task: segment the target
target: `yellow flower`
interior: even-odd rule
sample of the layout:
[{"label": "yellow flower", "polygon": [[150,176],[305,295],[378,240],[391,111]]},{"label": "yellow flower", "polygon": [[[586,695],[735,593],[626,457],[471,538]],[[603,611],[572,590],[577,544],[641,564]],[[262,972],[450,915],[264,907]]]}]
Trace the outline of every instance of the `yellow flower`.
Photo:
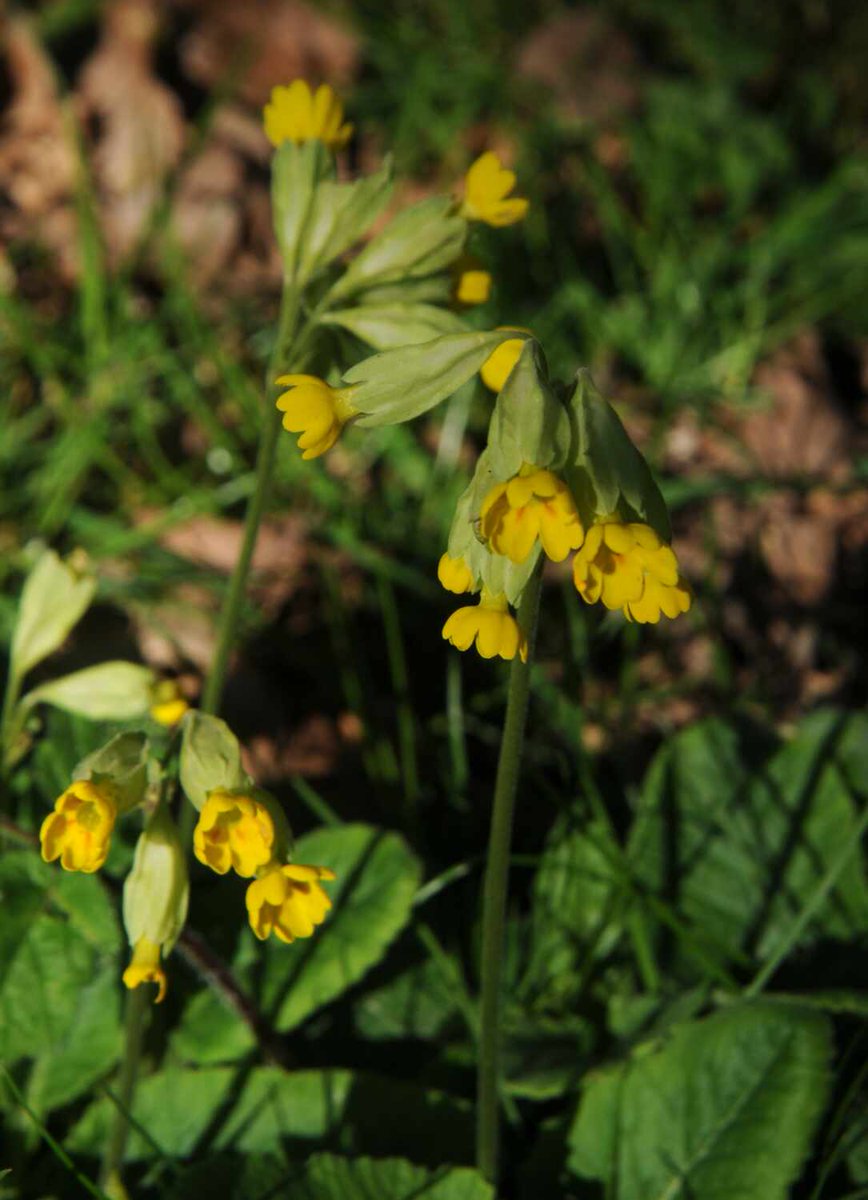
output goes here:
[{"label": "yellow flower", "polygon": [[529,202],[522,198],[507,198],[517,182],[513,172],[503,167],[497,155],[492,150],[482,154],[470,167],[465,178],[465,194],[460,213],[467,219],[480,221],[495,227],[509,226],[523,219],[529,209]]},{"label": "yellow flower", "polygon": [[[516,365],[526,342],[526,338],[516,338],[503,341],[485,361],[480,370],[480,375],[483,382],[491,391],[498,393],[502,390],[509,376]],[[502,327],[508,329],[518,327]]]},{"label": "yellow flower", "polygon": [[335,873],[326,867],[297,864],[289,864],[282,866],[275,866],[249,885],[246,895],[246,904],[251,927],[257,938],[264,940],[273,932],[278,939],[287,943],[312,935],[315,927],[323,922],[332,902],[318,880],[334,880]]},{"label": "yellow flower", "polygon": [[127,988],[132,989],[145,982],[156,983],[159,990],[154,1002],[159,1003],[164,999],[167,987],[167,976],[160,962],[161,948],[144,936],[136,942],[130,963],[123,973],[122,980]]},{"label": "yellow flower", "polygon": [[442,636],[458,649],[465,651],[475,642],[479,654],[486,659],[499,656],[507,660],[513,659],[518,651],[523,662],[527,660],[527,647],[526,640],[515,618],[509,613],[506,598],[503,594],[493,595],[483,587],[479,604],[460,608],[448,618],[442,630]]},{"label": "yellow flower", "polygon": [[445,552],[441,557],[438,564],[438,580],[445,589],[454,593],[460,594],[471,590],[473,585],[473,579],[471,571],[463,557],[452,558]]},{"label": "yellow flower", "polygon": [[538,536],[546,556],[559,563],[582,544],[584,532],[572,494],[564,483],[550,470],[524,466],[520,473],[505,483],[498,484],[488,493],[481,507],[481,533],[495,553],[505,555],[517,564],[528,558]]},{"label": "yellow flower", "polygon": [[40,831],[41,852],[43,860],[50,862],[60,858],[61,865],[65,870],[92,873],[105,863],[118,810],[114,789],[107,783],[98,784],[90,781],[76,781],[55,801],[54,810],[43,822]]},{"label": "yellow flower", "polygon": [[254,797],[244,793],[216,789],[209,792],[194,831],[194,854],[200,862],[222,875],[232,868],[242,877],[252,877],[272,859],[275,836],[274,821],[266,806]]},{"label": "yellow flower", "polygon": [[165,726],[172,726],[178,723],[189,708],[189,704],[182,694],[176,682],[168,679],[159,681],[152,689],[152,701],[150,709],[150,716],[158,723]]},{"label": "yellow flower", "polygon": [[459,271],[455,276],[454,293],[454,298],[457,303],[468,306],[486,303],[490,296],[492,284],[492,275],[487,271],[473,266]]},{"label": "yellow flower", "polygon": [[312,459],[325,453],[335,444],[344,426],[358,412],[349,401],[353,388],[335,389],[315,376],[291,374],[279,377],[275,382],[290,388],[276,400],[276,407],[284,412],[283,427],[290,432],[302,434],[297,441],[304,459]]},{"label": "yellow flower", "polygon": [[321,84],[314,95],[306,81],[297,79],[288,86],[278,86],[272,90],[270,102],[263,109],[263,122],[266,135],[275,148],[287,140],[300,143],[316,139],[322,141],[329,149],[338,150],[345,146],[353,131],[352,125],[343,123],[343,104],[329,85]]},{"label": "yellow flower", "polygon": [[673,618],[689,609],[692,600],[689,588],[679,574],[675,554],[648,525],[641,523],[625,523],[614,517],[599,522],[590,529],[573,562],[574,583],[581,596],[589,603],[600,601],[609,609],[621,608],[629,619],[642,623],[657,623],[662,615]]}]

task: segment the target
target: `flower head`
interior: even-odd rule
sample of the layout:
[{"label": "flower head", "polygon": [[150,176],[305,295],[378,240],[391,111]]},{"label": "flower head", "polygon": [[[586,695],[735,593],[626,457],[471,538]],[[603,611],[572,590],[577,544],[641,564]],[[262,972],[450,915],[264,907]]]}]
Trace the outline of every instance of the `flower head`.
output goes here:
[{"label": "flower head", "polygon": [[621,608],[629,619],[642,623],[657,623],[662,615],[672,618],[688,610],[691,603],[691,593],[679,573],[675,554],[648,525],[641,523],[625,523],[612,516],[591,527],[573,562],[574,583],[582,598],[589,603],[600,601],[609,609]]},{"label": "flower head", "polygon": [[181,692],[175,680],[167,679],[156,683],[152,690],[152,701],[150,709],[150,716],[159,724],[166,726],[174,726],[179,722],[189,708],[189,704]]},{"label": "flower head", "polygon": [[525,466],[520,473],[504,483],[497,484],[487,495],[481,507],[481,533],[494,552],[509,557],[514,563],[521,563],[528,557],[538,537],[547,556],[557,562],[563,561],[571,550],[575,550],[583,543],[584,531],[572,494],[564,482],[549,470]]},{"label": "flower head", "polygon": [[448,553],[444,553],[441,557],[438,564],[438,580],[445,589],[454,593],[460,594],[471,590],[473,585],[473,577],[470,569],[463,557],[450,557]]},{"label": "flower head", "polygon": [[332,903],[319,881],[335,879],[334,872],[325,867],[299,864],[276,865],[248,886],[246,897],[246,904],[251,927],[257,938],[264,940],[273,932],[278,939],[289,944],[296,939],[311,936],[315,927],[323,922]]},{"label": "flower head", "polygon": [[317,377],[306,375],[285,375],[275,381],[290,388],[276,400],[276,407],[284,412],[283,427],[290,432],[302,434],[297,440],[304,459],[312,459],[325,453],[335,444],[344,426],[358,412],[349,401],[353,388],[335,389]]},{"label": "flower head", "polygon": [[273,818],[267,807],[258,799],[249,794],[218,789],[209,792],[194,831],[194,854],[200,862],[222,875],[232,868],[242,877],[252,877],[273,858],[275,827]]},{"label": "flower head", "polygon": [[167,987],[167,979],[165,971],[160,962],[161,951],[160,946],[141,936],[135,944],[131,961],[123,973],[122,980],[127,988],[132,989],[145,982],[156,983],[159,990],[154,1002],[159,1003],[164,999]]},{"label": "flower head", "polygon": [[352,125],[343,123],[343,104],[329,85],[321,84],[314,94],[306,81],[297,79],[288,86],[277,86],[272,91],[270,101],[263,110],[264,129],[269,140],[276,147],[286,140],[301,143],[312,140],[321,140],[329,149],[338,150],[345,146],[353,131]]},{"label": "flower head", "polygon": [[480,375],[483,382],[491,391],[498,393],[502,390],[509,376],[519,360],[527,338],[505,339],[492,353],[483,364],[480,370]]},{"label": "flower head", "polygon": [[110,784],[81,780],[71,784],[55,803],[53,812],[43,821],[40,831],[41,854],[46,863],[60,858],[61,866],[68,871],[94,872],[104,864],[109,848],[111,835],[117,817],[118,807],[115,790]]},{"label": "flower head", "polygon": [[515,197],[507,198],[517,182],[515,173],[503,167],[495,152],[489,151],[482,154],[470,167],[465,178],[465,193],[460,213],[469,220],[477,220],[495,227],[509,226],[523,219],[529,208],[528,200]]},{"label": "flower head", "polygon": [[506,597],[502,594],[494,595],[484,587],[478,605],[461,607],[449,617],[443,627],[442,636],[458,649],[463,651],[469,649],[474,642],[480,655],[485,658],[499,656],[506,660],[512,660],[518,652],[523,662],[527,660],[527,648],[526,639],[516,620],[509,612]]},{"label": "flower head", "polygon": [[492,276],[488,271],[473,265],[459,264],[459,268],[454,274],[454,299],[459,305],[470,306],[486,303],[490,296],[492,284]]}]

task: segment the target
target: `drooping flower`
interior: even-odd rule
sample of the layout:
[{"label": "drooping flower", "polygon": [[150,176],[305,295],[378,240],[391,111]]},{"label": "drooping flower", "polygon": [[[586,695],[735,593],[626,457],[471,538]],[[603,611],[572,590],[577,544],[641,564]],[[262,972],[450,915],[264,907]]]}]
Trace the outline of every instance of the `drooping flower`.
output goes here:
[{"label": "drooping flower", "polygon": [[485,386],[495,393],[499,393],[503,388],[509,376],[519,360],[527,339],[523,338],[506,339],[492,353],[483,364],[480,370],[480,376]]},{"label": "drooping flower", "polygon": [[490,296],[492,284],[492,276],[488,271],[475,266],[467,266],[455,272],[453,296],[457,303],[466,306],[472,306],[486,303]]},{"label": "drooping flower", "polygon": [[275,836],[274,820],[268,808],[257,797],[244,793],[217,789],[209,792],[194,831],[194,854],[199,861],[221,875],[231,868],[242,877],[249,878],[273,859]]},{"label": "drooping flower", "polygon": [[438,580],[445,589],[457,594],[461,594],[471,590],[473,585],[473,577],[470,569],[463,557],[450,557],[448,553],[444,553],[441,557],[438,564]]},{"label": "drooping flower", "polygon": [[123,973],[122,980],[127,988],[132,989],[143,983],[149,982],[158,985],[158,993],[154,1002],[159,1003],[164,999],[167,988],[167,977],[160,960],[161,956],[160,946],[141,936],[135,944],[131,961]]},{"label": "drooping flower", "polygon": [[167,679],[156,683],[152,690],[152,701],[150,709],[150,716],[159,724],[170,727],[178,723],[189,708],[189,704],[181,692],[175,680]]},{"label": "drooping flower", "polygon": [[353,388],[335,389],[317,377],[303,374],[290,374],[278,378],[276,382],[289,388],[276,401],[276,407],[284,413],[282,424],[287,431],[300,434],[298,445],[304,459],[312,459],[325,453],[335,444],[344,426],[358,412],[349,401]]},{"label": "drooping flower", "polygon": [[263,122],[266,135],[275,148],[287,140],[299,143],[320,139],[331,151],[344,148],[352,133],[354,126],[343,122],[343,104],[329,85],[321,84],[314,94],[306,81],[297,79],[288,86],[277,86],[272,91],[270,101],[263,110]]},{"label": "drooping flower", "polygon": [[323,923],[332,903],[319,881],[335,879],[335,873],[327,867],[298,864],[276,865],[265,871],[247,888],[246,903],[251,928],[258,939],[264,940],[272,933],[283,942],[290,943],[296,939],[310,937],[316,926]]},{"label": "drooping flower", "polygon": [[555,562],[563,561],[571,551],[582,545],[584,531],[572,494],[564,482],[550,470],[525,465],[519,473],[506,482],[497,484],[487,495],[481,507],[481,534],[495,553],[505,555],[517,564],[527,559],[538,537],[547,556]]},{"label": "drooping flower", "polygon": [[133,948],[133,957],[122,978],[129,989],[146,982],[156,983],[159,989],[156,1003],[164,998],[167,981],[161,962],[171,951],[184,925],[188,909],[189,887],[186,857],[174,822],[165,804],[161,803],[150,818],[137,843],[132,868],[124,884],[123,899],[123,919],[129,941]]},{"label": "drooping flower", "polygon": [[473,163],[466,174],[464,197],[460,213],[469,220],[480,221],[495,227],[509,226],[523,219],[530,207],[527,199],[509,196],[516,183],[515,173],[503,167],[499,158],[493,151],[486,151]]},{"label": "drooping flower", "polygon": [[680,575],[675,554],[650,526],[643,523],[626,523],[613,516],[600,521],[591,527],[573,562],[573,579],[578,592],[587,603],[602,602],[606,608],[623,610],[628,619],[641,623],[657,623],[662,615],[672,618],[690,609],[691,592]]},{"label": "drooping flower", "polygon": [[462,607],[452,614],[445,623],[441,635],[459,650],[466,651],[475,643],[479,653],[484,659],[499,656],[506,660],[512,660],[518,652],[523,662],[527,660],[527,646],[526,639],[515,618],[510,614],[506,597],[502,594],[494,595],[483,587],[478,605]]},{"label": "drooping flower", "polygon": [[55,802],[54,811],[45,818],[40,829],[41,856],[47,863],[59,859],[64,870],[91,873],[103,866],[108,853],[111,836],[118,813],[118,806],[115,789],[107,782],[98,783],[82,780],[73,782]]}]

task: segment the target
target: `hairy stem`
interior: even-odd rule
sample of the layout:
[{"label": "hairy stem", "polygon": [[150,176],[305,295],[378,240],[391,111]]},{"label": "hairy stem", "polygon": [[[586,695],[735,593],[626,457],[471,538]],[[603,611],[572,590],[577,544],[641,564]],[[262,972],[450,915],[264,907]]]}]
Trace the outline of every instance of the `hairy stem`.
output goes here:
[{"label": "hairy stem", "polygon": [[502,965],[513,816],[524,742],[534,638],[541,583],[541,570],[539,566],[527,584],[518,615],[519,623],[527,635],[528,657],[525,663],[517,655],[511,667],[506,711],[496,778],[483,897],[481,964],[480,1026],[478,1052],[476,1162],[483,1176],[491,1183],[496,1183],[498,1162],[499,1125],[500,1039],[499,1031]]}]

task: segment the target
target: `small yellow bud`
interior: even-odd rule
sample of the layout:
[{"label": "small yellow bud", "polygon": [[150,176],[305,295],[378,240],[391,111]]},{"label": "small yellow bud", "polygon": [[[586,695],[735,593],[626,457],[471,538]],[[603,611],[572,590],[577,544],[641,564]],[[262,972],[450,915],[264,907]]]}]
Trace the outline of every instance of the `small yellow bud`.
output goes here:
[{"label": "small yellow bud", "polygon": [[252,878],[257,871],[271,861],[274,855],[275,827],[273,818],[267,807],[253,795],[217,789],[209,792],[194,831],[194,854],[199,861],[221,875],[231,868],[242,877]]},{"label": "small yellow bud", "polygon": [[137,842],[132,868],[124,884],[123,899],[123,919],[129,941],[133,948],[133,957],[123,976],[123,981],[129,989],[145,982],[157,983],[159,989],[157,1003],[164,997],[167,978],[159,960],[172,950],[186,919],[189,891],[186,857],[174,822],[164,804],[159,804]]},{"label": "small yellow bud", "polygon": [[169,727],[176,725],[181,719],[189,708],[189,704],[182,694],[175,680],[166,679],[156,683],[152,690],[152,701],[150,709],[150,716],[159,724]]},{"label": "small yellow bud", "polygon": [[102,867],[107,856],[118,809],[115,789],[108,782],[98,783],[83,780],[74,782],[55,802],[54,811],[43,821],[40,831],[41,854],[46,863],[59,859],[64,870],[91,873]]},{"label": "small yellow bud", "polygon": [[486,303],[490,296],[492,284],[492,275],[487,271],[473,266],[459,271],[455,276],[454,291],[454,299],[459,304],[467,306],[477,305]]},{"label": "small yellow bud", "polygon": [[276,407],[285,413],[282,424],[287,431],[301,434],[297,441],[304,459],[312,459],[325,453],[335,444],[345,424],[358,413],[349,400],[354,388],[334,389],[318,377],[306,375],[285,375],[275,381],[290,388],[276,400]]},{"label": "small yellow bud", "polygon": [[329,85],[321,84],[314,94],[306,81],[298,79],[287,86],[276,86],[272,91],[270,101],[263,110],[263,123],[268,140],[276,147],[286,140],[301,143],[318,139],[333,151],[345,147],[353,131],[352,125],[343,123],[343,104]]},{"label": "small yellow bud", "polygon": [[691,592],[680,575],[675,554],[648,525],[641,523],[626,523],[614,516],[603,519],[589,529],[585,541],[573,560],[573,579],[579,593],[588,604],[601,601],[607,609],[621,608],[628,619],[641,623],[657,623],[662,615],[672,618],[690,609]]},{"label": "small yellow bud", "polygon": [[452,558],[445,552],[441,557],[438,564],[438,580],[445,589],[454,593],[459,594],[472,590],[473,584],[473,577],[471,571],[463,557]]},{"label": "small yellow bud", "polygon": [[[509,376],[519,360],[527,339],[523,338],[507,339],[498,346],[483,364],[480,370],[480,375],[483,382],[491,391],[498,393],[502,390]],[[507,329],[515,328],[521,332],[529,332],[515,327],[501,327]]]},{"label": "small yellow bud", "polygon": [[332,902],[318,880],[334,880],[334,872],[325,867],[299,864],[275,865],[247,887],[246,902],[251,928],[258,939],[264,940],[273,932],[278,939],[287,943],[311,936],[315,927],[323,922]]},{"label": "small yellow bud", "polygon": [[581,545],[584,537],[584,531],[572,494],[566,485],[552,471],[525,466],[520,473],[505,483],[498,484],[488,493],[481,507],[481,533],[495,553],[505,555],[517,564],[526,560],[538,537],[547,556],[555,562],[560,562]]},{"label": "small yellow bud", "polygon": [[453,613],[444,624],[442,636],[458,649],[464,651],[475,643],[478,652],[484,659],[499,656],[506,660],[512,660],[518,652],[523,662],[527,660],[527,646],[526,639],[514,617],[509,613],[506,597],[501,594],[495,596],[484,587],[478,605],[464,607]]},{"label": "small yellow bud", "polygon": [[465,193],[460,212],[466,219],[480,221],[495,227],[509,226],[523,219],[529,208],[528,200],[515,197],[507,198],[517,182],[513,172],[503,167],[497,155],[492,150],[482,154],[470,167],[465,178]]}]

